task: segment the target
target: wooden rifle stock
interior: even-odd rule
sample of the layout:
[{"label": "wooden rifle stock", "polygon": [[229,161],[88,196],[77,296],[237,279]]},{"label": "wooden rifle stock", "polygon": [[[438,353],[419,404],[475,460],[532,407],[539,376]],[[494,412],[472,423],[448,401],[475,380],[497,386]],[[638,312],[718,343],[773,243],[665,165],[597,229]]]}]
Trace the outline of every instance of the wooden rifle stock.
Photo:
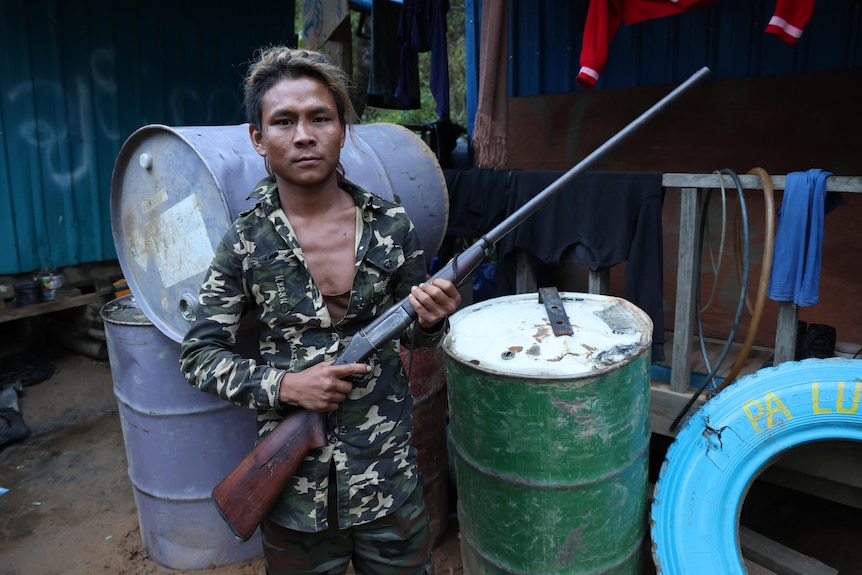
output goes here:
[{"label": "wooden rifle stock", "polygon": [[[299,409],[285,417],[267,437],[256,446],[237,467],[214,488],[212,495],[217,508],[236,536],[244,541],[249,539],[310,449],[323,447],[327,440],[324,414]],[[706,78],[711,71],[705,66],[694,74],[521,207],[477,241],[449,262],[428,281],[443,278],[458,284],[469,276],[487,256],[497,242],[525,220],[598,158],[695,84]],[[407,297],[355,334],[335,365],[364,361],[382,345],[401,334],[417,316]]]},{"label": "wooden rifle stock", "polygon": [[283,419],[274,431],[261,441],[212,491],[212,498],[221,516],[228,524],[235,536],[244,541],[249,539],[272,506],[286,483],[295,473],[309,449],[323,446],[326,441],[325,424],[321,413],[300,409]]}]

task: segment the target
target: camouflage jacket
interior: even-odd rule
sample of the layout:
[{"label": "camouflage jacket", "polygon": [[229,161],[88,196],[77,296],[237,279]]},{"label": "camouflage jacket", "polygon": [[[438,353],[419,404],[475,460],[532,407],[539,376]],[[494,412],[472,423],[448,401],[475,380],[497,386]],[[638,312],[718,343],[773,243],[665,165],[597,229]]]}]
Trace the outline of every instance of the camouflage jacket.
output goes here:
[{"label": "camouflage jacket", "polygon": [[[180,367],[191,385],[236,404],[258,410],[258,442],[265,437],[294,406],[279,404],[278,385],[285,372],[298,372],[320,361],[336,359],[356,332],[380,313],[410,294],[410,288],[425,279],[425,264],[418,236],[404,209],[345,181],[341,184],[361,210],[363,227],[356,257],[354,279],[346,316],[334,326],[322,296],[309,272],[291,226],[280,206],[276,182],[270,178],[263,180],[250,195],[259,203],[234,221],[218,247],[199,294],[195,317],[181,346]],[[270,512],[271,519],[288,528],[312,532],[327,528],[327,495],[330,465],[334,461],[338,501],[339,528],[372,521],[397,509],[417,485],[416,451],[412,444],[412,396],[400,359],[400,342],[395,339],[368,358],[374,368],[367,376],[353,380],[353,390],[338,410],[326,416],[330,445],[310,451]],[[240,329],[240,317],[249,310],[258,323],[259,357],[253,360],[232,352]],[[424,347],[437,345],[445,334],[448,323],[435,333],[427,333],[414,322],[401,338],[406,346]]]}]

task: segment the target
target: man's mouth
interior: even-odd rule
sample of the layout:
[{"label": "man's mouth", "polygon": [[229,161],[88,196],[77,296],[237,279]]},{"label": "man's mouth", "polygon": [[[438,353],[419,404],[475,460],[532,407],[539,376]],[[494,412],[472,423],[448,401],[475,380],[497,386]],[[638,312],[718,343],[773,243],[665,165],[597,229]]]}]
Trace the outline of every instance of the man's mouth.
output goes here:
[{"label": "man's mouth", "polygon": [[294,163],[299,164],[307,164],[319,162],[321,158],[309,156],[304,156],[294,160]]}]

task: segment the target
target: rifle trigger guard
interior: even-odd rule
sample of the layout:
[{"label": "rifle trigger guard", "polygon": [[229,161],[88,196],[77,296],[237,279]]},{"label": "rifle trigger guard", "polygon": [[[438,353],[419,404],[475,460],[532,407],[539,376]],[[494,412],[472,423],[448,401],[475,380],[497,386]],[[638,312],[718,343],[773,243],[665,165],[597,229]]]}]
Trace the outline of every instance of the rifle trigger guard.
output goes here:
[{"label": "rifle trigger guard", "polygon": [[549,321],[556,336],[569,335],[573,335],[573,330],[558,291],[556,287],[546,287],[538,289],[539,302],[544,304],[547,312]]}]

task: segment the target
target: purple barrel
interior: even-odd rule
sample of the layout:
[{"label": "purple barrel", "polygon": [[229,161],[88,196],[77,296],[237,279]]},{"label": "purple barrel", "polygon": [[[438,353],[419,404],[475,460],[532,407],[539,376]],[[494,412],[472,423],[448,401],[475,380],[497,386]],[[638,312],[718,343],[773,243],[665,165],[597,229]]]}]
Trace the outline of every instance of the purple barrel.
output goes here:
[{"label": "purple barrel", "polygon": [[152,560],[165,567],[176,569],[202,569],[245,561],[262,554],[259,532],[245,543],[236,539],[211,500],[211,491],[243,458],[252,448],[256,437],[255,411],[238,407],[193,388],[185,380],[179,370],[180,344],[167,337],[150,322],[132,295],[126,295],[108,303],[100,310],[105,328],[110,365],[126,449],[129,476],[133,487],[143,544]]}]

